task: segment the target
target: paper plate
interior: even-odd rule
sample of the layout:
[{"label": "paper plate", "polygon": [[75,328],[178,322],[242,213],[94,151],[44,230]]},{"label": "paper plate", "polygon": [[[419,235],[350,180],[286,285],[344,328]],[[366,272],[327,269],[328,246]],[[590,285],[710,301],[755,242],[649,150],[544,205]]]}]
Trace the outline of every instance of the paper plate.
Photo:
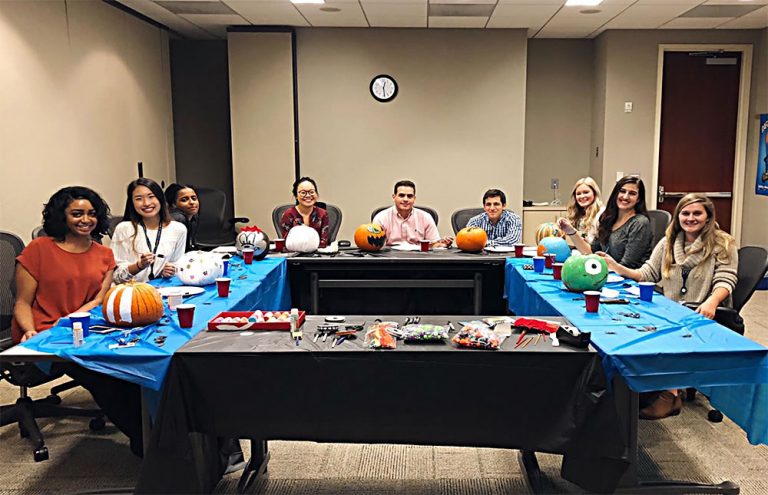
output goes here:
[{"label": "paper plate", "polygon": [[514,252],[515,248],[511,246],[486,246],[484,249],[489,252],[503,253]]},{"label": "paper plate", "polygon": [[614,283],[621,282],[625,280],[624,278],[616,274],[610,273],[607,277],[606,283]]},{"label": "paper plate", "polygon": [[238,249],[234,246],[220,246],[215,248],[210,252],[228,254],[236,254]]},{"label": "paper plate", "polygon": [[205,289],[201,287],[191,286],[172,286],[168,287],[163,287],[157,288],[158,292],[164,297],[171,295],[180,294],[183,296],[190,296],[199,294],[203,293]]},{"label": "paper plate", "polygon": [[523,255],[528,257],[532,257],[537,256],[537,247],[527,247],[523,249]]},{"label": "paper plate", "polygon": [[390,246],[392,250],[401,251],[420,251],[420,246],[415,244],[411,244],[403,243],[401,244],[397,244]]}]

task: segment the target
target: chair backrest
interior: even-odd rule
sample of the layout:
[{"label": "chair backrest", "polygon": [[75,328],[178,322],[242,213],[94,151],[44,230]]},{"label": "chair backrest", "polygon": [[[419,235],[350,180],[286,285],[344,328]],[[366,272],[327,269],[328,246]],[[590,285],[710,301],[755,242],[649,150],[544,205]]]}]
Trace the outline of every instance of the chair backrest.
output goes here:
[{"label": "chair backrest", "polygon": [[108,236],[109,234],[110,239],[114,236],[114,232],[118,224],[123,221],[123,215],[119,215],[121,216],[110,216],[109,219]]},{"label": "chair backrest", "polygon": [[665,231],[671,220],[671,214],[664,210],[648,210],[647,212],[650,222],[651,229],[653,233],[652,247],[653,249],[665,235]]},{"label": "chair backrest", "polygon": [[40,225],[33,229],[33,230],[31,234],[31,238],[34,239],[41,237],[47,236],[46,232],[44,230],[42,225]]},{"label": "chair backrest", "polygon": [[4,342],[10,342],[10,330],[15,298],[15,271],[16,257],[21,253],[24,248],[24,242],[17,236],[9,232],[0,231],[0,348],[5,348]]},{"label": "chair backrest", "polygon": [[458,234],[459,231],[465,227],[466,227],[468,222],[471,218],[484,212],[484,208],[466,208],[457,210],[452,214],[451,219],[451,223],[454,233],[454,234]]},{"label": "chair backrest", "polygon": [[[425,211],[431,215],[434,221],[436,226],[437,226],[439,218],[437,211],[431,207],[414,205],[414,207],[419,209]],[[378,213],[390,207],[391,206],[382,206],[374,209],[371,215],[371,222]]]},{"label": "chair backrest", "polygon": [[204,242],[209,239],[217,239],[221,238],[222,234],[229,234],[233,240],[236,235],[235,229],[227,217],[226,213],[227,197],[224,191],[211,188],[199,187],[195,189],[198,196],[200,206],[198,217],[197,242]]},{"label": "chair backrest", "polygon": [[768,250],[762,247],[756,246],[745,246],[738,249],[739,259],[737,272],[738,280],[732,296],[733,307],[738,313],[749,300],[768,270]]},{"label": "chair backrest", "polygon": [[[330,243],[335,241],[339,231],[342,219],[342,212],[337,206],[322,202],[317,202],[316,205],[321,208],[325,209],[329,218],[329,237],[328,242]],[[293,203],[276,206],[272,212],[272,220],[275,231],[278,238],[282,236],[280,221],[284,212],[294,205]]]}]

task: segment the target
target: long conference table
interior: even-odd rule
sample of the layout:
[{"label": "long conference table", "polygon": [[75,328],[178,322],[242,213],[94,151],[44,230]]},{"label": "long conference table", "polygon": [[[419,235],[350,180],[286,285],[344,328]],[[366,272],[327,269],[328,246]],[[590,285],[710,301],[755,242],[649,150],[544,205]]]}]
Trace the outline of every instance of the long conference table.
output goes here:
[{"label": "long conference table", "polygon": [[[632,318],[621,315],[628,308],[602,306],[598,316],[586,315],[575,294],[565,292],[549,275],[538,276],[523,268],[524,260],[476,255],[466,257],[483,270],[489,270],[488,280],[498,280],[491,270],[502,271],[504,291],[511,312],[534,316],[563,316],[582,329],[592,332],[593,345],[599,353],[607,380],[620,384],[624,380],[634,392],[694,386],[709,394],[715,406],[737,422],[746,432],[751,443],[768,443],[768,427],[764,405],[768,394],[768,353],[767,349],[659,296],[651,303],[635,303],[629,308],[640,316]],[[128,380],[154,391],[160,391],[169,370],[193,361],[185,350],[190,345],[190,356],[200,352],[199,341],[209,337],[208,333],[198,334],[207,321],[221,310],[286,309],[292,305],[288,293],[300,294],[302,287],[290,288],[288,281],[303,280],[289,274],[289,263],[305,260],[268,258],[250,266],[234,263],[232,293],[228,299],[217,298],[214,287],[207,287],[204,293],[191,299],[197,305],[195,326],[190,330],[179,329],[174,314],[143,330],[140,345],[116,351],[107,347],[115,337],[89,337],[87,345],[79,348],[63,345],[68,329],[56,327],[25,343],[29,348],[75,361],[86,367]],[[433,254],[448,258],[457,253],[419,253],[417,258],[425,263],[384,261],[392,272],[395,266],[408,266],[403,271],[416,282],[414,287],[437,290],[451,290],[438,284],[420,285],[418,274]],[[357,440],[352,433],[329,433],[325,439],[357,441],[413,441],[410,435],[390,429],[378,437],[361,434]],[[465,278],[461,285],[466,292],[446,298],[457,307],[468,304],[474,314],[478,313],[476,290],[479,286],[485,300],[490,293],[476,283],[470,287]],[[160,419],[148,455],[170,434],[163,411],[173,409],[160,404]],[[579,480],[585,469],[571,469],[565,461],[563,475],[586,487],[590,478]],[[281,389],[267,395],[279,405],[284,395],[300,395],[308,392]],[[474,351],[447,352],[441,359],[461,361]],[[152,345],[151,335],[164,331],[168,338],[162,348]],[[379,300],[370,298],[364,314],[377,314]],[[145,481],[155,477],[142,474],[140,485],[146,491],[156,491]],[[536,451],[537,446],[514,441],[505,444]],[[268,388],[273,376],[265,372],[259,386]],[[341,263],[338,256],[327,262],[308,257],[307,263]],[[210,355],[227,352],[218,343],[210,348]],[[257,432],[256,441],[262,441],[272,424]],[[375,357],[386,353],[366,354],[362,361],[390,358]],[[204,425],[192,422],[193,432],[205,433]],[[617,414],[637,419],[631,407]],[[287,411],[285,417],[303,417],[301,411]],[[410,307],[398,313],[413,315],[418,308]],[[280,422],[275,405],[269,419]],[[505,352],[481,352],[475,354],[505,356]],[[300,307],[307,310],[307,300],[299,296]],[[300,435],[279,435],[290,438],[306,438],[305,431]],[[644,326],[652,326],[656,331],[639,332]],[[626,447],[626,442],[614,442],[613,448]],[[383,370],[381,362],[373,361],[374,368]],[[445,262],[441,268],[450,272],[450,262]],[[202,487],[209,481],[199,479],[197,486]],[[630,455],[621,461],[632,463],[630,444]],[[190,369],[177,376],[192,376]],[[322,427],[313,438],[321,439]],[[160,281],[157,285],[170,284],[174,281]],[[512,353],[518,360],[525,353]],[[347,295],[359,289],[348,287]],[[317,284],[317,289],[334,288]],[[241,345],[235,335],[232,344]],[[384,259],[398,256],[381,254]],[[571,452],[567,458],[579,459]],[[618,385],[614,394],[621,395]],[[227,385],[228,375],[221,383]]]}]

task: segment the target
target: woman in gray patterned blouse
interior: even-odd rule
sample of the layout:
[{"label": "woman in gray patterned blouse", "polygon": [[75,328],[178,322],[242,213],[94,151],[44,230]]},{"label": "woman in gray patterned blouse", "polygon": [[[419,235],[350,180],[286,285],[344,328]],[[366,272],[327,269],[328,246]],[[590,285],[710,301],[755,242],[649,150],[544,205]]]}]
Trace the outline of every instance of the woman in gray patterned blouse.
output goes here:
[{"label": "woman in gray patterned blouse", "polygon": [[645,201],[645,188],[641,178],[634,176],[625,176],[617,182],[605,206],[605,210],[600,217],[597,235],[590,245],[570,222],[563,217],[558,220],[559,226],[570,238],[577,249],[584,255],[600,251],[608,253],[620,264],[629,268],[639,268],[650,255],[651,251],[652,234]]},{"label": "woman in gray patterned blouse", "polygon": [[[603,253],[597,253],[605,258],[609,268],[621,275],[637,281],[657,282],[663,290],[664,296],[677,301],[683,300],[695,304],[697,312],[710,319],[714,318],[717,307],[721,305],[731,306],[731,295],[737,282],[738,252],[734,238],[720,229],[716,221],[715,209],[711,200],[702,194],[692,193],[683,197],[675,208],[673,220],[667,228],[665,237],[656,245],[650,258],[638,269],[629,269],[619,264],[610,256]],[[656,419],[677,414],[683,404],[677,390],[641,393],[641,418]]]}]

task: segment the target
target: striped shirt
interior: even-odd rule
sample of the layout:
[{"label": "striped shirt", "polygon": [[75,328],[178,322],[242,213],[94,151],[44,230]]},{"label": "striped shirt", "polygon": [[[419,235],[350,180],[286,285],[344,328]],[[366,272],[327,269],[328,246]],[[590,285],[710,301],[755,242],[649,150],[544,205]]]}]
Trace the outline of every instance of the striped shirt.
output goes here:
[{"label": "striped shirt", "polygon": [[516,214],[508,210],[504,210],[498,222],[494,225],[490,220],[486,212],[469,219],[467,227],[479,227],[486,231],[488,238],[488,246],[511,246],[517,243],[521,242],[522,230],[522,223],[520,217]]}]

